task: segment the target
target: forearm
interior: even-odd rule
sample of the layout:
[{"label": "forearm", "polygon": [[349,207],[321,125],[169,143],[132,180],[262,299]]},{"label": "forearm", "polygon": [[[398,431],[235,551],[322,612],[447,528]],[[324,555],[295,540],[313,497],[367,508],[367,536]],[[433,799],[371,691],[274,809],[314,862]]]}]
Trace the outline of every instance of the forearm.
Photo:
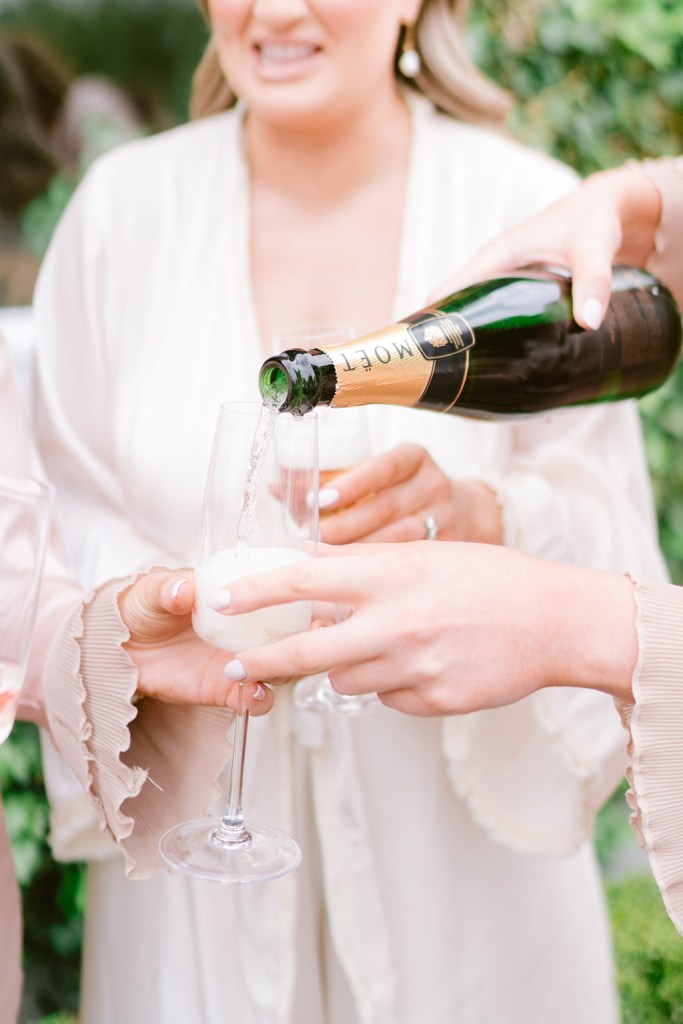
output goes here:
[{"label": "forearm", "polygon": [[655,249],[656,234],[662,213],[662,198],[659,190],[652,179],[645,173],[637,163],[631,162],[619,168],[598,173],[587,179],[583,186],[589,195],[589,209],[598,211],[613,204],[621,226],[621,242],[615,254],[615,262],[630,263],[643,267]]},{"label": "forearm", "polygon": [[676,159],[663,158],[658,160],[647,160],[635,166],[642,175],[647,177],[660,194],[662,210],[655,237],[655,248],[648,260],[647,269],[662,279],[671,290],[679,303],[683,306],[683,157]]}]

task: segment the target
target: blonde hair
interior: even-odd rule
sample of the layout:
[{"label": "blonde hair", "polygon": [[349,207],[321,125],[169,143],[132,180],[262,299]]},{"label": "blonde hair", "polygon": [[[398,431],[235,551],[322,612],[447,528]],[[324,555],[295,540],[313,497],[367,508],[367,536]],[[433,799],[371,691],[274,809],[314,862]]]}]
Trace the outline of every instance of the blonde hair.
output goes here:
[{"label": "blonde hair", "polygon": [[[498,126],[503,124],[512,105],[512,97],[483,74],[475,65],[467,52],[464,41],[464,32],[471,0],[424,0],[415,28],[415,43],[421,59],[421,71],[409,82],[410,86],[427,97],[439,108],[457,118],[468,122]],[[221,68],[215,41],[211,39],[195,72],[190,101],[190,116],[195,120],[228,109],[238,101]],[[208,21],[207,0],[198,0],[199,5]],[[397,63],[401,50],[403,34],[397,48]],[[405,81],[396,69],[397,76]]]}]

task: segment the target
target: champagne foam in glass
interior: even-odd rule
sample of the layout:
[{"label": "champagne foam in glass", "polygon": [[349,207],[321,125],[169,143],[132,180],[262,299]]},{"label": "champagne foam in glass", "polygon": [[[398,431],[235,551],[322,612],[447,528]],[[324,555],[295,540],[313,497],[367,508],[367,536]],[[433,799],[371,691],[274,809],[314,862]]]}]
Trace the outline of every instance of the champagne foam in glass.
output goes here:
[{"label": "champagne foam in glass", "polygon": [[231,616],[213,610],[219,591],[226,589],[231,581],[237,578],[263,572],[299,562],[310,557],[306,551],[289,548],[269,548],[253,547],[245,550],[229,549],[219,551],[206,562],[197,566],[195,573],[196,609],[193,615],[193,627],[200,637],[214,647],[233,652],[277,641],[293,633],[306,630],[310,619],[311,606],[309,600],[279,605]]}]

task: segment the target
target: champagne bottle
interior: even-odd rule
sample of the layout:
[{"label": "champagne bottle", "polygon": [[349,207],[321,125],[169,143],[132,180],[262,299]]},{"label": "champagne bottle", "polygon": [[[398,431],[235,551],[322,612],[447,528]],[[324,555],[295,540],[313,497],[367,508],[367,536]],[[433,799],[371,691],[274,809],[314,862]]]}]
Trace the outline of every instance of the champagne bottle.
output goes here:
[{"label": "champagne bottle", "polygon": [[566,406],[639,397],[661,385],[674,368],[681,346],[681,316],[669,289],[647,272],[633,267],[614,267],[611,298],[604,322],[598,330],[584,330],[572,320],[571,279],[567,270],[543,267],[489,280],[469,287],[407,317],[396,324],[335,347],[291,349],[269,359],[261,366],[259,385],[264,401],[278,405],[280,409],[305,413],[319,404],[346,407],[378,403],[411,406],[490,419],[529,414]]}]

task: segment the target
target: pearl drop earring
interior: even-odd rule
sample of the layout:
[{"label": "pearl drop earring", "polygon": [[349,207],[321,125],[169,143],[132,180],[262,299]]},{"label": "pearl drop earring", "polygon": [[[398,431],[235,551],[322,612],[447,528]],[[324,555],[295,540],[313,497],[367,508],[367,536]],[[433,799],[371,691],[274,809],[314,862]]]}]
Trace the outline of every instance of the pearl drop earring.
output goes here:
[{"label": "pearl drop earring", "polygon": [[406,25],[402,45],[401,53],[398,62],[398,66],[401,73],[404,77],[412,79],[416,77],[420,73],[421,67],[421,59],[415,45],[414,30],[413,25]]}]

